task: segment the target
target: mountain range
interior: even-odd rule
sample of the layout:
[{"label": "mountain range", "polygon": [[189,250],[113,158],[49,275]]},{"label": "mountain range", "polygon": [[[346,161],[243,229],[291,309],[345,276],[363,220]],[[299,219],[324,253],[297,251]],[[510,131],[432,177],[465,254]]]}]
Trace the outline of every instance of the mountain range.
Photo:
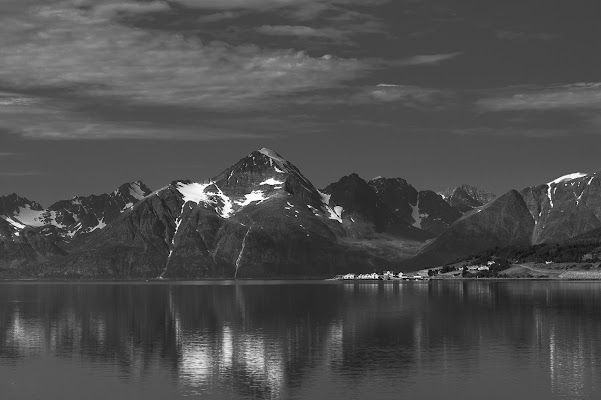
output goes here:
[{"label": "mountain range", "polygon": [[272,150],[264,148],[253,152],[209,180],[176,180],[153,192],[140,181],[123,184],[112,193],[62,200],[47,208],[15,194],[0,197],[0,266],[4,276],[19,277],[85,279],[133,279],[288,278],[326,277],[345,272],[371,272],[385,269],[410,270],[437,265],[491,247],[561,241],[601,227],[601,197],[598,174],[569,175],[549,183],[511,192],[499,197],[467,185],[438,193],[428,190],[418,191],[404,179],[378,177],[367,181],[355,174],[348,175],[320,190],[294,165]]}]

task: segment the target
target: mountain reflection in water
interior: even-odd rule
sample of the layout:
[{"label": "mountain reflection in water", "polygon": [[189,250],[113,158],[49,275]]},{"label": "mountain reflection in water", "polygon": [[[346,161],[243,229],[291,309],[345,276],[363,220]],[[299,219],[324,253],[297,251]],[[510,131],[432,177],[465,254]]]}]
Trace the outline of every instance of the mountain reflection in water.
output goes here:
[{"label": "mountain reflection in water", "polygon": [[601,395],[601,283],[553,282],[466,282],[413,283],[267,282],[159,283],[0,283],[0,391],[10,399],[49,398],[123,399],[128,398],[162,399],[188,396],[208,398],[345,398],[419,398],[506,399],[510,396],[534,399],[565,398],[593,398]]}]

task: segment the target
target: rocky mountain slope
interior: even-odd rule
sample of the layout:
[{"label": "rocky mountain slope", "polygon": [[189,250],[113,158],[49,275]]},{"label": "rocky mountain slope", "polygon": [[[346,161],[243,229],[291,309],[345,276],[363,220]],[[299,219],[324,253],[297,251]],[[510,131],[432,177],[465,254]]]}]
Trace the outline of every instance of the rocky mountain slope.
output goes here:
[{"label": "rocky mountain slope", "polygon": [[358,194],[365,190],[370,198],[354,203],[337,201],[339,191],[321,192],[292,164],[268,148],[250,154],[212,179],[204,181],[176,181],[150,194],[125,211],[103,229],[93,232],[93,238],[65,257],[45,263],[36,273],[48,277],[183,278],[324,277],[354,269],[361,271],[391,267],[407,256],[399,252],[391,256],[389,251],[383,254],[381,247],[366,243],[372,240],[389,243],[414,242],[426,233],[404,222],[380,218],[377,196],[365,181],[353,178],[359,185]]},{"label": "rocky mountain slope", "polygon": [[520,191],[536,223],[532,240],[533,244],[564,241],[591,230],[601,227],[601,175],[597,173],[592,174],[576,173],[561,177],[546,184],[530,187]]},{"label": "rocky mountain slope", "polygon": [[0,217],[18,229],[23,229],[24,226],[38,228],[45,227],[47,234],[55,234],[63,240],[68,241],[78,235],[91,232],[97,229],[101,229],[114,220],[123,212],[131,207],[151,192],[149,188],[140,181],[123,184],[112,193],[106,194],[75,197],[69,200],[61,200],[44,209],[40,204],[14,194],[0,198]]},{"label": "rocky mountain slope", "polygon": [[140,181],[124,184],[110,194],[73,197],[73,199],[60,201],[45,209],[38,203],[16,195],[0,196],[0,267],[39,264],[55,257],[66,256],[73,243],[83,242],[90,233],[103,228],[149,193],[151,191]]},{"label": "rocky mountain slope", "polygon": [[418,192],[416,189],[401,178],[386,178],[378,177],[369,181],[370,186],[372,186],[381,202],[387,207],[400,219],[409,223],[413,226],[429,233],[433,236],[437,236],[455,221],[462,215],[460,211],[446,202],[440,195],[432,191],[427,190]]},{"label": "rocky mountain slope", "polygon": [[541,243],[563,242],[579,235],[601,228],[601,184],[599,174],[570,174],[548,183],[510,192],[498,197],[472,187],[463,186],[441,195],[431,191],[418,191],[402,178],[377,178],[367,181],[355,174],[347,176],[319,191],[295,166],[273,151],[264,148],[250,154],[210,180],[179,180],[153,192],[141,182],[126,183],[111,193],[60,201],[47,208],[15,194],[0,198],[0,270],[10,271],[9,275],[49,278],[135,279],[174,278],[180,279],[223,278],[327,277],[339,273],[402,268],[408,270],[439,265],[495,247],[524,246]]},{"label": "rocky mountain slope", "polygon": [[519,192],[512,191],[496,199],[485,205],[468,212],[464,216],[454,223],[434,241],[423,248],[416,257],[404,264],[406,268],[430,267],[453,261],[458,258],[465,257],[493,247],[526,246],[543,243],[561,243],[601,227],[601,184],[599,172],[591,174],[579,173],[566,175],[548,183],[526,188]]},{"label": "rocky mountain slope", "polygon": [[525,245],[530,243],[535,223],[521,195],[516,191],[511,191],[506,194],[479,208],[468,213],[455,222],[436,239],[425,246],[423,250],[415,257],[405,263],[405,268],[412,269],[417,269],[436,266],[497,246]]},{"label": "rocky mountain slope", "polygon": [[485,205],[497,197],[496,195],[472,186],[465,184],[452,189],[448,189],[439,193],[445,201],[446,201],[452,206],[458,209],[463,213],[469,212],[475,208]]}]

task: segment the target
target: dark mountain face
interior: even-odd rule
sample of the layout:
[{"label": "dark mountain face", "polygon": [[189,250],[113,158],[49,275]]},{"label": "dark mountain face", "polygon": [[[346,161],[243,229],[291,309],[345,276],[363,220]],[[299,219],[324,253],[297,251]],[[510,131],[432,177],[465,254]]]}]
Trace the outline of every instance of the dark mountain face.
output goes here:
[{"label": "dark mountain face", "polygon": [[[492,195],[466,186],[454,190],[446,200],[432,191],[418,191],[402,179],[377,178],[367,182],[354,173],[320,191],[292,164],[270,149],[261,149],[250,154],[212,179],[200,182],[176,181],[153,193],[141,182],[124,184],[112,193],[75,198],[58,202],[46,209],[36,203],[15,195],[0,197],[0,271],[4,275],[55,278],[166,278],[183,279],[216,278],[323,277],[351,271],[358,272],[398,268],[415,269],[443,264],[493,247],[526,246],[535,243],[563,242],[581,234],[601,228],[601,183],[598,174],[572,174],[549,183],[524,189],[521,193],[513,191],[491,201]],[[423,246],[418,255],[407,261],[419,246]],[[436,236],[424,246],[422,242]]]},{"label": "dark mountain face", "polygon": [[400,178],[376,178],[369,181],[369,183],[375,190],[381,202],[401,220],[406,222],[415,227],[425,231],[434,236],[438,236],[443,231],[462,215],[460,211],[446,202],[441,196],[432,191],[423,191],[419,192],[404,180]]},{"label": "dark mountain face", "polygon": [[434,241],[423,249],[421,253],[407,265],[411,267],[430,267],[465,257],[494,247],[523,246],[545,243],[564,243],[575,237],[601,228],[601,182],[598,174],[576,174],[564,176],[546,184],[526,188],[519,193],[513,191],[485,205],[467,213],[444,232]]},{"label": "dark mountain face", "polygon": [[396,215],[401,220],[413,225],[416,221],[412,216],[414,207],[417,203],[418,199],[418,191],[403,179],[399,178],[384,178],[378,177],[369,181],[369,185],[373,188],[382,203]]},{"label": "dark mountain face", "polygon": [[447,229],[450,225],[461,217],[462,213],[456,208],[447,203],[440,195],[432,191],[419,191],[418,201],[416,205],[417,211],[417,221],[418,225],[414,225],[436,236],[440,235],[443,231]]},{"label": "dark mountain face", "polygon": [[0,196],[0,215],[12,215],[16,213],[21,209],[26,208],[36,211],[42,211],[43,207],[39,204],[35,202],[19,196],[13,193],[13,194],[6,196]]},{"label": "dark mountain face", "polygon": [[[391,260],[345,242],[348,232],[340,213],[329,206],[330,196],[320,193],[300,172],[296,167],[271,150],[263,149],[252,153],[214,178],[205,182],[177,181],[144,198],[130,210],[126,210],[104,229],[94,232],[88,241],[60,262],[45,263],[45,276],[95,277],[186,278],[309,277],[326,276],[354,269],[363,270],[391,266]],[[393,261],[397,262],[403,257],[395,256]],[[372,189],[363,182],[373,194]]]},{"label": "dark mountain face", "polygon": [[440,265],[497,246],[503,247],[515,245],[526,245],[530,244],[535,223],[521,195],[515,191],[511,191],[484,206],[468,213],[455,222],[436,239],[425,247],[416,257],[405,263],[405,267],[409,269],[427,268]]},{"label": "dark mountain face", "polygon": [[475,208],[485,205],[497,197],[496,195],[469,185],[462,185],[453,189],[449,189],[442,192],[440,194],[450,205],[458,209],[463,213],[469,212]]},{"label": "dark mountain face", "polygon": [[594,229],[601,227],[601,181],[598,174],[580,174],[576,173],[559,178],[547,184],[532,187],[522,190],[521,194],[524,198],[536,225],[532,240],[534,244],[564,241]]},{"label": "dark mountain face", "polygon": [[329,205],[332,207],[340,207],[341,211],[341,216],[348,219],[363,221],[374,224],[374,229],[378,232],[383,232],[386,228],[390,219],[394,218],[389,209],[385,207],[372,187],[355,173],[342,178],[337,182],[330,185],[324,189],[324,192],[329,195]]},{"label": "dark mountain face", "polygon": [[[412,187],[402,180],[391,180],[391,182],[379,182],[375,185],[367,182],[355,174],[351,174],[330,185],[323,190],[329,196],[328,203],[341,217],[346,222],[344,227],[355,236],[370,235],[371,231],[378,233],[383,233],[397,236],[401,238],[417,240],[424,240],[432,236],[428,233],[414,226],[414,222],[411,218],[411,214],[407,215],[407,209],[412,210],[411,206],[403,202],[410,194]],[[394,203],[397,198],[402,203]],[[375,187],[378,187],[381,192],[377,192]]]},{"label": "dark mountain face", "polygon": [[42,233],[32,228],[26,227],[22,227],[10,219],[9,223],[4,217],[0,217],[0,270],[15,270],[27,267],[33,267],[40,263],[52,258],[66,255],[67,253],[60,248],[51,240]]}]

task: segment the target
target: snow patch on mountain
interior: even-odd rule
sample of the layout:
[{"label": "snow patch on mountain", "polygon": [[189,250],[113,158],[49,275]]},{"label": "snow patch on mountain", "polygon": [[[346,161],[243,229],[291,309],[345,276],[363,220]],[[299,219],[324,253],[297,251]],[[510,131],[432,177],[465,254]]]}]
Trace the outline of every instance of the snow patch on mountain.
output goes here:
[{"label": "snow patch on mountain", "polygon": [[410,204],[412,208],[412,217],[414,221],[413,226],[417,228],[421,229],[421,224],[422,220],[419,211],[419,198],[418,201],[415,205],[411,204]]},{"label": "snow patch on mountain", "polygon": [[134,182],[130,187],[130,195],[136,199],[139,200],[143,199],[145,196],[144,192],[141,188],[141,184],[138,180],[138,182]]},{"label": "snow patch on mountain", "polygon": [[273,178],[270,178],[260,183],[260,185],[264,185],[279,186],[283,185],[286,182],[282,181],[279,181]]},{"label": "snow patch on mountain", "polygon": [[583,173],[578,172],[576,173],[569,174],[558,178],[548,183],[547,185],[552,186],[550,185],[558,184],[564,182],[570,181],[584,177],[588,175],[589,174]]},{"label": "snow patch on mountain", "polygon": [[253,202],[258,202],[260,203],[268,199],[265,195],[263,191],[257,190],[255,190],[250,193],[245,195],[245,199],[241,201],[236,201],[236,204],[241,205],[239,206],[243,207]]},{"label": "snow patch on mountain", "polygon": [[106,223],[104,222],[104,218],[102,218],[98,223],[97,225],[89,229],[89,232],[92,232],[98,229],[102,229],[106,227]]},{"label": "snow patch on mountain", "polygon": [[45,226],[44,217],[45,211],[41,210],[32,210],[29,204],[19,208],[19,210],[14,216],[18,221],[26,225],[37,227]]},{"label": "snow patch on mountain", "polygon": [[553,188],[551,184],[548,185],[547,196],[550,204],[550,208],[553,208],[554,206],[552,198],[552,188]]},{"label": "snow patch on mountain", "polygon": [[320,196],[323,203],[323,207],[328,215],[328,219],[339,221],[337,222],[342,223],[342,217],[343,207],[339,206],[336,206],[333,208],[329,205],[331,196],[331,194],[327,194],[322,192],[318,190]]},{"label": "snow patch on mountain", "polygon": [[[554,207],[553,196],[554,195],[558,185],[562,183],[566,183],[586,176],[589,174],[578,172],[562,176],[552,181],[547,183],[547,197],[549,201],[550,206],[551,210]],[[576,203],[579,203],[578,198]]]},{"label": "snow patch on mountain", "polygon": [[274,151],[270,149],[266,148],[262,148],[258,151],[261,153],[265,155],[274,160],[276,160],[280,162],[287,162],[287,161]]},{"label": "snow patch on mountain", "polygon": [[10,224],[16,228],[18,229],[22,229],[26,227],[27,226],[16,221],[9,217],[5,217],[7,218],[2,218],[4,219]]},{"label": "snow patch on mountain", "polygon": [[187,184],[179,182],[176,187],[178,191],[182,194],[184,203],[190,201],[196,203],[204,202],[213,204],[215,203],[210,197],[208,193],[204,193],[207,187],[212,185],[212,182],[206,183],[191,183]]},{"label": "snow patch on mountain", "polygon": [[262,154],[270,158],[270,162],[273,167],[277,173],[283,173],[281,174],[292,172],[288,166],[288,161],[283,158],[273,150],[266,148],[262,148],[258,151]]},{"label": "snow patch on mountain", "polygon": [[214,186],[218,191],[218,193],[215,193],[216,196],[220,197],[223,203],[223,206],[219,209],[220,213],[223,218],[229,218],[233,213],[233,204],[231,200],[228,196],[224,194],[222,190],[215,184]]}]

